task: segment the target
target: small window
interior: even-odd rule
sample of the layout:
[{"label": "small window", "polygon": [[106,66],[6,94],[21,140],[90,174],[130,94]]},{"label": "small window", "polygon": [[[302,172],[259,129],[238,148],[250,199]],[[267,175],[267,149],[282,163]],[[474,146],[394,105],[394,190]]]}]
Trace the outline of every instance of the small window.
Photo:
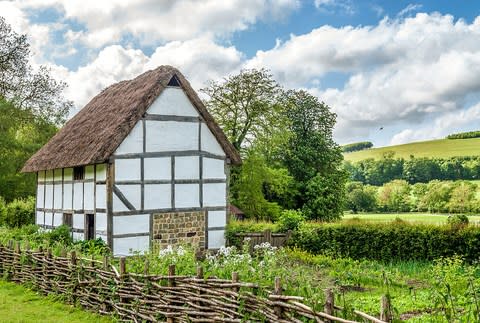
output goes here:
[{"label": "small window", "polygon": [[172,75],[174,76],[172,77],[167,85],[168,86],[176,87],[180,87],[180,83],[176,75]]},{"label": "small window", "polygon": [[73,179],[76,180],[83,180],[85,175],[85,168],[84,166],[80,166],[78,167],[74,167],[73,170]]},{"label": "small window", "polygon": [[71,213],[63,213],[63,225],[65,225],[71,228],[73,227],[73,217]]}]

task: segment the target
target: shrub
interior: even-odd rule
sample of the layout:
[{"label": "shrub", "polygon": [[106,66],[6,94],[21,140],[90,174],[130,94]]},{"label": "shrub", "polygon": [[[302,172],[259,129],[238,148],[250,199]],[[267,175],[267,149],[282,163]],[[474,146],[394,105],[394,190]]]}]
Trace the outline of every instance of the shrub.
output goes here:
[{"label": "shrub", "polygon": [[73,238],[72,240],[71,232],[69,227],[65,225],[62,225],[58,227],[45,234],[49,245],[53,245],[57,243],[59,243],[63,245],[69,245],[73,243]]},{"label": "shrub", "polygon": [[32,197],[25,199],[16,199],[7,205],[6,209],[4,213],[4,224],[11,228],[15,227],[19,227],[30,224],[34,224],[35,220],[35,199]]},{"label": "shrub", "polygon": [[442,226],[434,225],[414,224],[397,222],[384,224],[370,223],[341,223],[329,224],[307,223],[303,224],[300,229],[294,232],[292,240],[296,247],[317,254],[322,254],[359,259],[372,259],[390,262],[396,260],[431,260],[443,257],[450,257],[456,254],[462,256],[469,261],[477,261],[480,250],[480,228],[471,226],[454,229],[447,225]]},{"label": "shrub", "polygon": [[3,225],[4,223],[4,219],[6,211],[6,203],[3,197],[0,196],[0,225]]},{"label": "shrub", "polygon": [[464,227],[468,225],[469,224],[469,220],[467,216],[463,214],[456,214],[454,215],[450,215],[447,219],[447,224],[451,226],[452,228],[456,229]]},{"label": "shrub", "polygon": [[270,230],[272,232],[280,232],[280,227],[278,223],[275,223],[263,221],[258,221],[260,222],[250,220],[240,221],[234,220],[230,220],[227,227],[225,235],[226,235],[226,239],[229,245],[237,246],[238,247],[242,245],[242,238],[237,235],[242,233],[253,232],[262,232],[266,230]]},{"label": "shrub", "polygon": [[278,222],[279,227],[281,231],[285,232],[289,230],[296,230],[305,219],[301,211],[295,210],[284,210],[281,214],[279,219]]},{"label": "shrub", "polygon": [[111,252],[107,244],[100,238],[96,238],[98,239],[84,240],[80,240],[74,243],[78,246],[80,247],[80,251],[85,254],[96,255],[107,255]]}]

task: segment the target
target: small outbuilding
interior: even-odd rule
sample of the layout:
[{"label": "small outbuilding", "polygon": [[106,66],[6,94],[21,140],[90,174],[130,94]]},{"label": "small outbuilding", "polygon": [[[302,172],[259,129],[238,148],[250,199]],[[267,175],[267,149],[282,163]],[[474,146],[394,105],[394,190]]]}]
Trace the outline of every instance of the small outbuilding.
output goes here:
[{"label": "small outbuilding", "polygon": [[151,246],[161,247],[182,242],[191,244],[201,249],[217,249],[225,244],[224,232],[227,220],[228,202],[228,166],[242,163],[238,153],[209,113],[189,83],[178,70],[170,66],[161,66],[131,80],[123,81],[108,87],[95,97],[67,123],[52,139],[27,161],[22,172],[37,172],[36,224],[48,230],[63,225],[70,226],[74,240],[83,240],[101,238],[110,246],[115,255],[128,255],[135,251],[147,251]]}]

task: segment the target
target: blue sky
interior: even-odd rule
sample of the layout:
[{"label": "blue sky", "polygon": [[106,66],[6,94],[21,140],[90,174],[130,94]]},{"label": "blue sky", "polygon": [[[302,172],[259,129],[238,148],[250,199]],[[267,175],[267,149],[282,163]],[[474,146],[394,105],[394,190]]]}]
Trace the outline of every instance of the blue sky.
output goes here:
[{"label": "blue sky", "polygon": [[377,146],[443,137],[448,133],[478,129],[480,118],[480,24],[480,3],[476,1],[437,1],[269,0],[163,0],[113,0],[109,1],[87,0],[30,0],[0,1],[0,12],[17,32],[27,34],[32,45],[32,63],[48,65],[54,75],[70,85],[64,94],[75,102],[77,112],[104,87],[124,79],[128,79],[159,65],[168,64],[178,67],[191,81],[195,88],[200,89],[210,80],[220,80],[245,68],[267,68],[285,88],[304,88],[328,104],[338,115],[335,137],[339,143],[370,140]]}]

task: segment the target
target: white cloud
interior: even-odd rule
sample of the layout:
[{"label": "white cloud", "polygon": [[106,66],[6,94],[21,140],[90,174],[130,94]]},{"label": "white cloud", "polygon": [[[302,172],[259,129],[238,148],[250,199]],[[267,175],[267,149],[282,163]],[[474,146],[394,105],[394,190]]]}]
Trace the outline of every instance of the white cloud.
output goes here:
[{"label": "white cloud", "polygon": [[[144,42],[151,44],[160,41],[185,40],[203,36],[207,34],[211,36],[224,36],[233,32],[246,29],[260,20],[281,19],[300,6],[300,2],[296,0],[234,0],[230,1],[218,0],[204,0],[200,1],[192,0],[167,1],[145,0],[112,0],[108,1],[88,0],[47,0],[43,1],[33,0],[25,0],[20,3],[20,7],[24,9],[35,9],[52,7],[62,12],[66,19],[74,20],[86,26],[85,30],[75,32],[75,38],[89,46],[95,48],[120,41],[123,36],[130,34]],[[70,36],[74,33],[70,31]]]},{"label": "white cloud", "polygon": [[315,0],[314,3],[315,7],[319,10],[326,13],[334,13],[339,11],[346,14],[351,15],[355,14],[355,9],[353,4],[351,0]]},{"label": "white cloud", "polygon": [[338,28],[324,26],[300,36],[292,35],[289,40],[268,51],[258,51],[255,57],[246,64],[250,67],[268,67],[280,81],[290,87],[315,86],[313,82],[319,79],[321,84],[328,83],[329,73],[341,72],[347,76],[347,81],[343,87],[322,89],[314,88],[310,90],[332,107],[339,117],[336,132],[337,139],[344,141],[355,136],[359,139],[365,139],[381,126],[397,124],[399,122],[418,124],[427,118],[435,118],[446,113],[463,110],[467,96],[480,91],[480,17],[470,24],[462,20],[454,21],[452,16],[447,15],[418,13],[415,17],[403,19],[383,19],[377,26],[353,27],[349,26]]},{"label": "white cloud", "polygon": [[406,143],[414,141],[425,140],[435,138],[442,138],[453,132],[465,131],[465,129],[477,130],[480,123],[480,103],[477,104],[460,112],[447,113],[439,117],[423,126],[412,129],[410,128],[403,130],[392,137],[390,144],[394,145]]},{"label": "white cloud", "polygon": [[408,5],[398,13],[398,16],[401,17],[406,15],[409,13],[420,10],[422,7],[422,5],[420,4],[410,4]]},{"label": "white cloud", "polygon": [[218,79],[240,68],[242,60],[242,54],[233,47],[224,47],[216,44],[208,38],[200,38],[183,42],[177,41],[158,47],[150,57],[146,56],[141,50],[127,49],[119,45],[112,45],[103,49],[96,58],[86,65],[80,67],[74,72],[60,66],[50,65],[56,77],[66,81],[69,86],[65,93],[66,97],[74,101],[77,110],[83,106],[104,88],[119,81],[132,78],[147,70],[155,68],[160,65],[172,65],[179,68],[197,90],[203,86],[211,79]]}]

